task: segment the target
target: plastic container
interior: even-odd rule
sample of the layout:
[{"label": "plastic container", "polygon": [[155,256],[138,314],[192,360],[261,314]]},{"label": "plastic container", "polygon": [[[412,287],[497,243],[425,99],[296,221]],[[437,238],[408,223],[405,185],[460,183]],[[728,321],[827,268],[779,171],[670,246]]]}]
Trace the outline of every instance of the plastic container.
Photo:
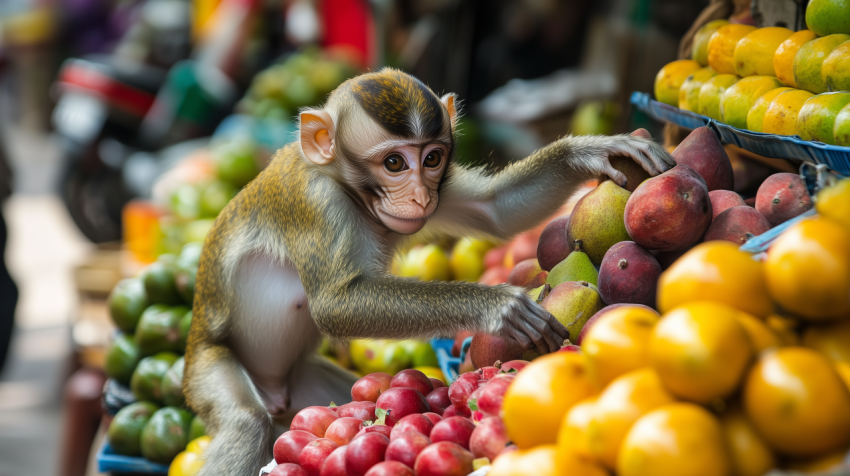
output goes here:
[{"label": "plastic container", "polygon": [[108,442],[104,439],[96,455],[96,459],[99,473],[134,473],[163,475],[168,473],[168,466],[155,463],[141,457],[131,457],[114,454]]},{"label": "plastic container", "polygon": [[825,165],[841,175],[850,176],[850,147],[835,146],[813,141],[806,141],[797,136],[786,136],[754,132],[736,128],[707,117],[687,111],[650,99],[649,93],[633,92],[630,100],[633,105],[656,120],[670,122],[691,129],[704,126],[712,128],[718,135],[723,143],[732,144],[761,156],[799,161],[808,161]]},{"label": "plastic container", "polygon": [[432,339],[430,343],[434,351],[437,356],[440,367],[443,373],[449,380],[448,384],[455,380],[459,373],[459,366],[464,360],[467,352],[471,344],[472,337],[467,337],[464,341],[461,350],[461,357],[452,357],[451,350],[454,344],[454,340],[450,339]]}]

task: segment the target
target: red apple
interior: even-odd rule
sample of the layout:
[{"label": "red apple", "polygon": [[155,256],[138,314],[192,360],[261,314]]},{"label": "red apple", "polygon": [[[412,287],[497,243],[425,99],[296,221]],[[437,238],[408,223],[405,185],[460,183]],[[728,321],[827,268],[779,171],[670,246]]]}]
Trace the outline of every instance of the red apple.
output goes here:
[{"label": "red apple", "polygon": [[275,461],[279,464],[286,463],[297,463],[302,449],[309,443],[317,439],[315,435],[309,432],[301,430],[290,430],[279,436],[275,443],[273,452]]},{"label": "red apple", "polygon": [[309,476],[309,473],[307,471],[297,464],[289,463],[284,463],[276,466],[269,474],[269,476]]},{"label": "red apple", "polygon": [[321,469],[320,476],[348,476],[345,465],[345,455],[347,450],[347,446],[340,446],[331,453],[325,461]]},{"label": "red apple", "polygon": [[497,379],[493,379],[483,388],[479,397],[476,401],[476,405],[481,412],[487,416],[495,416],[499,415],[503,404],[504,395],[512,380],[501,378]]},{"label": "red apple", "polygon": [[398,461],[412,467],[415,463],[416,458],[423,449],[431,444],[430,440],[427,436],[415,431],[408,431],[400,434],[390,442],[385,455],[386,460],[391,460]]},{"label": "red apple", "polygon": [[567,227],[571,215],[561,216],[550,221],[543,230],[540,236],[537,251],[537,257],[540,267],[544,270],[549,271],[568,256],[572,250],[570,245],[572,242],[567,235]]},{"label": "red apple", "polygon": [[778,173],[770,176],[761,184],[756,195],[755,208],[774,226],[778,225],[805,212],[813,207],[812,200],[805,183],[799,175],[790,173]]},{"label": "red apple", "polygon": [[389,374],[381,372],[375,372],[367,375],[358,380],[352,387],[351,393],[353,401],[367,401],[376,402],[381,393],[389,389],[392,378]]},{"label": "red apple", "polygon": [[442,380],[435,378],[429,378],[433,386],[433,388],[446,387],[446,385]]},{"label": "red apple", "polygon": [[451,441],[461,446],[466,449],[469,449],[469,440],[473,430],[475,429],[475,425],[469,419],[459,416],[445,418],[435,425],[430,434],[430,438],[433,443],[444,441]]},{"label": "red apple", "polygon": [[438,422],[442,420],[442,418],[439,414],[432,412],[427,412],[422,415],[424,415],[430,419],[432,423],[436,424]]},{"label": "red apple", "polygon": [[392,427],[385,425],[375,424],[377,425],[366,426],[362,426],[355,437],[355,439],[360,436],[364,434],[371,433],[376,433],[381,434],[389,438],[391,435]]},{"label": "red apple", "polygon": [[500,369],[493,366],[480,367],[476,372],[479,374],[481,380],[489,380],[500,372]]},{"label": "red apple", "polygon": [[457,406],[452,404],[444,410],[442,415],[443,419],[459,416],[461,417],[468,418],[472,416],[471,410],[466,405],[462,407]]},{"label": "red apple", "polygon": [[412,414],[401,418],[398,422],[392,429],[390,439],[392,440],[402,433],[409,431],[415,431],[427,436],[429,435],[435,424],[424,414]]},{"label": "red apple", "polygon": [[364,476],[369,469],[376,464],[384,460],[385,453],[389,443],[389,439],[385,436],[379,433],[367,433],[356,438],[349,444],[345,454],[346,464],[346,469],[349,476]]},{"label": "red apple", "polygon": [[376,403],[369,401],[355,401],[336,407],[336,411],[339,417],[349,417],[364,420],[374,421],[376,418],[375,412],[376,408]]},{"label": "red apple", "polygon": [[456,406],[462,407],[467,405],[467,402],[471,394],[478,388],[479,384],[478,376],[473,376],[473,378],[458,378],[449,388],[449,397],[452,403]]},{"label": "red apple", "polygon": [[509,441],[504,424],[501,418],[497,416],[483,418],[475,428],[470,437],[469,446],[473,454],[477,458],[486,457],[493,461],[498,454],[503,450]]},{"label": "red apple", "polygon": [[[540,266],[536,258],[531,258],[519,262],[511,271],[508,278],[508,284],[524,287],[533,281],[536,276],[544,272]],[[529,287],[529,289],[542,285],[543,283],[536,286]]]},{"label": "red apple", "polygon": [[441,415],[447,407],[451,405],[451,401],[449,398],[449,387],[440,387],[435,389],[426,396],[426,400],[428,401],[431,411],[440,415]]},{"label": "red apple", "polygon": [[337,413],[327,407],[313,406],[304,409],[298,412],[293,419],[290,426],[290,430],[300,430],[307,431],[319,438],[323,438],[329,425],[339,417]]},{"label": "red apple", "polygon": [[746,204],[739,194],[728,190],[714,190],[709,192],[709,197],[712,207],[712,220],[718,215],[727,209],[737,206],[744,206]]},{"label": "red apple", "polygon": [[338,448],[338,444],[328,438],[320,438],[309,443],[303,448],[299,457],[299,465],[306,471],[309,476],[319,476],[324,462],[334,450]]},{"label": "red apple", "polygon": [[361,428],[362,420],[356,418],[346,417],[340,417],[329,426],[325,434],[325,438],[330,439],[340,446],[346,445],[357,435]]},{"label": "red apple", "polygon": [[399,372],[392,378],[390,388],[404,387],[411,388],[418,390],[423,395],[428,395],[434,388],[428,377],[421,371],[413,369],[407,369]]},{"label": "red apple", "polygon": [[765,232],[771,228],[771,223],[760,213],[755,209],[745,205],[730,208],[718,215],[713,221],[706,232],[704,239],[705,242],[719,240],[732,242],[738,245],[743,245],[752,236],[758,236]]},{"label": "red apple", "polygon": [[417,390],[412,388],[396,387],[387,390],[381,394],[377,401],[377,407],[388,411],[386,419],[386,424],[392,427],[400,419],[412,413],[423,413],[431,410],[428,402],[422,394]]},{"label": "red apple", "polygon": [[471,452],[452,442],[445,441],[437,443],[434,443],[423,450],[417,458],[414,467],[415,474],[418,476],[465,476],[473,471],[473,467],[472,462],[474,457]]},{"label": "red apple", "polygon": [[413,470],[408,466],[396,461],[384,461],[372,467],[366,474],[366,476],[414,476]]}]

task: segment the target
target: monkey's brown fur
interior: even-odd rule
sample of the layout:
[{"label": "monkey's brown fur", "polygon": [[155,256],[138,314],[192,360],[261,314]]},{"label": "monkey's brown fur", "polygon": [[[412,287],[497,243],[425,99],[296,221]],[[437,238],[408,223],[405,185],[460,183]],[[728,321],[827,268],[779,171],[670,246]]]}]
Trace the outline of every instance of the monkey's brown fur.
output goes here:
[{"label": "monkey's brown fur", "polygon": [[[315,350],[315,329],[332,338],[428,338],[468,330],[494,332],[513,337],[526,347],[533,345],[527,335],[542,333],[552,340],[546,323],[555,320],[517,288],[462,282],[426,282],[392,276],[386,272],[397,235],[381,227],[352,195],[352,184],[345,181],[357,166],[355,157],[339,158],[333,164],[319,166],[307,160],[297,141],[279,150],[267,168],[226,206],[208,235],[199,264],[191,330],[186,355],[185,392],[189,406],[199,414],[213,437],[201,475],[252,476],[270,459],[272,418],[268,410],[268,389],[278,382],[259,384],[256,375],[249,375],[244,359],[264,360],[263,349],[281,348],[295,356]],[[656,174],[673,164],[667,153],[651,142],[627,136],[563,138],[494,175],[450,164],[439,194],[439,206],[423,230],[506,238],[532,227],[554,212],[586,180],[606,173],[618,180],[624,179],[607,162],[608,155],[630,155]],[[403,88],[408,76],[389,70],[353,78],[332,95],[327,107],[338,129],[335,148],[361,154],[368,141],[398,137],[379,122],[391,122],[399,132],[398,115],[420,111],[405,127],[416,134],[434,134],[436,127],[426,127],[429,117],[440,117],[439,134],[451,134],[456,119],[433,94],[425,99],[418,90],[369,102],[373,111],[363,112],[356,100],[368,100],[365,81],[385,82],[385,86]],[[297,272],[309,310],[297,293],[287,309],[252,308],[243,296],[264,277],[246,283],[239,280],[252,258],[284,272]],[[300,321],[286,324],[284,334],[274,334],[275,319]],[[244,324],[250,312],[269,316]],[[272,354],[268,365],[276,363]]]}]

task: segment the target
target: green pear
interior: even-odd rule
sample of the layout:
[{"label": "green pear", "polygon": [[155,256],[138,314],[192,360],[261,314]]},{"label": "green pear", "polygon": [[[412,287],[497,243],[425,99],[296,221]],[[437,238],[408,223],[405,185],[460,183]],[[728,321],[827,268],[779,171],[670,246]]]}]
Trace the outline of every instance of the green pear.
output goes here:
[{"label": "green pear", "polygon": [[574,240],[574,250],[563,260],[551,269],[545,282],[553,287],[564,282],[571,281],[586,281],[597,286],[598,277],[598,273],[587,254],[582,250],[582,240]]},{"label": "green pear", "polygon": [[631,193],[611,180],[606,180],[579,200],[572,212],[568,231],[573,240],[582,240],[582,247],[592,263],[596,266],[600,265],[605,254],[610,247],[619,242],[631,240],[624,223],[624,210]]},{"label": "green pear", "polygon": [[566,327],[570,334],[570,339],[577,339],[587,321],[597,312],[605,306],[596,286],[585,281],[567,281],[554,287],[540,305],[549,312],[562,324]]},{"label": "green pear", "polygon": [[528,291],[527,294],[531,299],[540,304],[542,301],[548,294],[551,290],[551,286],[548,284],[544,284],[544,285],[534,288]]}]

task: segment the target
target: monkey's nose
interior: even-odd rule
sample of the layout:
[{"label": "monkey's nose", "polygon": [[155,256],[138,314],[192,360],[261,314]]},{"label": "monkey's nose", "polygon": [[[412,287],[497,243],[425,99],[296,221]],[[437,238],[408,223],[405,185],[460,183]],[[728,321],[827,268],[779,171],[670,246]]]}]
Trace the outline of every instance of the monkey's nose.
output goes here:
[{"label": "monkey's nose", "polygon": [[424,209],[430,202],[430,195],[427,187],[423,186],[417,186],[414,190],[412,196],[412,200],[418,204]]}]

